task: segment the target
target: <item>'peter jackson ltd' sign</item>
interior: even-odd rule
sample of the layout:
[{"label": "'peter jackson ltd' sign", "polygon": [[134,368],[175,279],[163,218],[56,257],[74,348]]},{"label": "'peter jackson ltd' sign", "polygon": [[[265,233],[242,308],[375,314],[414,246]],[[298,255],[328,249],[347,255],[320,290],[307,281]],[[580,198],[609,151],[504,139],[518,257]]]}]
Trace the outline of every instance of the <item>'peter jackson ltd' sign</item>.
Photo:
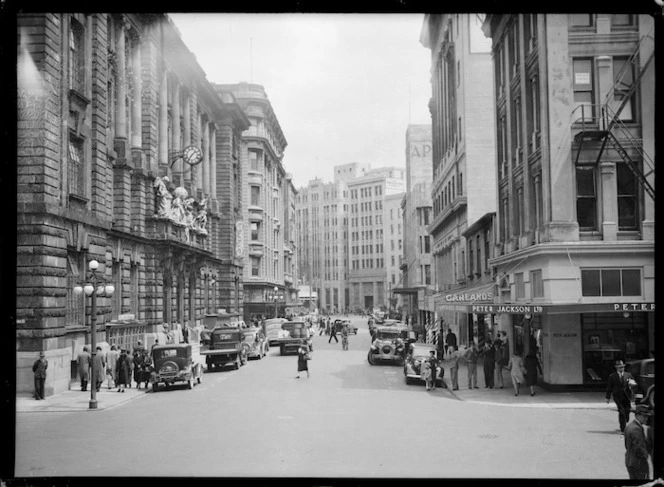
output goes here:
[{"label": "'peter jackson ltd' sign", "polygon": [[539,314],[543,313],[543,306],[521,305],[471,305],[471,312],[474,313],[508,314]]}]

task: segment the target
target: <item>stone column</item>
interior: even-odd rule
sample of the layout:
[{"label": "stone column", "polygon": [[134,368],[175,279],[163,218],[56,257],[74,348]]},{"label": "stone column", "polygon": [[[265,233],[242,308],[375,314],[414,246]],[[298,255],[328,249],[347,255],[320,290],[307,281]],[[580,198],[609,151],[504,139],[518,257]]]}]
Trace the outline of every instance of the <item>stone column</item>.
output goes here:
[{"label": "stone column", "polygon": [[202,170],[201,184],[199,186],[202,190],[204,194],[210,194],[210,166],[209,148],[210,144],[209,133],[209,123],[204,120],[201,126],[202,132],[202,145],[201,149],[203,154],[203,159],[201,164]]},{"label": "stone column", "polygon": [[168,89],[167,73],[164,71],[162,75],[162,79],[159,91],[159,129],[158,152],[158,160],[160,165],[168,165]]},{"label": "stone column", "polygon": [[618,221],[616,167],[616,162],[601,161],[600,166],[600,173],[602,192],[601,205],[602,203],[602,224],[603,240],[608,241],[617,241]]},{"label": "stone column", "polygon": [[[191,97],[188,93],[184,100],[183,121],[183,127],[184,131],[183,138],[183,142],[184,148],[191,144]],[[191,183],[191,171],[184,171],[184,181]],[[183,172],[184,170],[184,166],[181,166]]]},{"label": "stone column", "polygon": [[[173,151],[178,152],[182,150],[180,138],[181,129],[180,122],[181,124],[180,90],[180,86],[175,86],[174,89],[172,105],[173,113]],[[182,185],[183,160],[181,158],[176,161],[173,169],[174,183],[177,186]]]},{"label": "stone column", "polygon": [[214,199],[216,199],[216,135],[216,130],[214,126],[211,127],[210,153],[210,195]]},{"label": "stone column", "polygon": [[[598,88],[598,95],[597,99],[602,105],[611,91],[613,87],[612,57],[608,56],[598,56],[595,58],[597,69],[597,76],[598,80],[597,84]],[[603,120],[600,106],[596,108],[595,116]],[[604,128],[606,127],[600,123],[600,128]],[[613,105],[609,100],[609,106]]]},{"label": "stone column", "polygon": [[115,134],[116,138],[126,139],[127,135],[126,124],[127,126],[126,111],[126,77],[125,32],[124,19],[121,19],[118,25],[116,33],[117,73],[117,95],[116,106],[115,129]]},{"label": "stone column", "polygon": [[131,145],[132,149],[138,149],[142,148],[142,128],[141,124],[142,110],[142,94],[141,71],[141,55],[140,44],[137,37],[137,42],[133,50],[132,63],[133,100],[132,111],[132,124]]}]

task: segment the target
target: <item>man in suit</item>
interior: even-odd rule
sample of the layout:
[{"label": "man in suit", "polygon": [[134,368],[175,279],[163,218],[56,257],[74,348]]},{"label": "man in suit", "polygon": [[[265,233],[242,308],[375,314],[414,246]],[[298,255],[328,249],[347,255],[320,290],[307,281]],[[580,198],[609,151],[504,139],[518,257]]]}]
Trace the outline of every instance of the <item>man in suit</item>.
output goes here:
[{"label": "man in suit", "polygon": [[652,415],[651,409],[645,405],[638,405],[634,411],[635,415],[635,419],[626,426],[624,438],[626,450],[625,457],[625,462],[629,475],[630,479],[647,479],[649,475],[648,452],[648,448],[643,427],[647,422],[648,418]]},{"label": "man in suit", "polygon": [[609,375],[606,393],[606,402],[609,403],[612,394],[615,402],[618,408],[620,430],[623,434],[626,426],[629,421],[629,417],[632,393],[631,387],[635,386],[636,382],[631,374],[625,371],[625,363],[621,360],[617,360],[614,366],[617,371]]}]

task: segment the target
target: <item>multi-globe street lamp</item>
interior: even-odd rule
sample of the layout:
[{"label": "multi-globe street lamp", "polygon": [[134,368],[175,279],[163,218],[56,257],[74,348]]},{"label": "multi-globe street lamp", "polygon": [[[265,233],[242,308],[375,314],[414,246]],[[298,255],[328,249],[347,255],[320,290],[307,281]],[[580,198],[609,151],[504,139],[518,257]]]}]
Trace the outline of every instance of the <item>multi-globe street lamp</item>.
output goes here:
[{"label": "multi-globe street lamp", "polygon": [[97,409],[95,357],[97,353],[96,348],[96,337],[97,305],[96,300],[98,296],[102,295],[108,297],[112,295],[115,290],[113,284],[105,276],[96,273],[99,267],[99,262],[93,259],[89,263],[88,267],[90,272],[82,285],[75,286],[73,290],[75,294],[79,295],[83,293],[87,296],[91,297],[91,378],[90,382],[91,386],[91,397],[89,403],[89,409]]},{"label": "multi-globe street lamp", "polygon": [[273,298],[274,299],[275,311],[274,317],[277,318],[278,314],[277,307],[278,291],[278,287],[276,286],[275,285],[273,289],[274,293]]}]

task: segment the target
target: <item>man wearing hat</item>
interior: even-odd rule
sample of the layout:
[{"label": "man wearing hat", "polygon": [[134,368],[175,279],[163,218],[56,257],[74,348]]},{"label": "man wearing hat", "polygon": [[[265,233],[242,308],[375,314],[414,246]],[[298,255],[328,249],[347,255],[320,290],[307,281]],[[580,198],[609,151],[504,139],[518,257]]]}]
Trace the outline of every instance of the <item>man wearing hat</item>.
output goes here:
[{"label": "man wearing hat", "polygon": [[636,382],[631,374],[625,371],[625,363],[621,360],[617,360],[615,363],[616,372],[609,375],[606,393],[606,402],[609,403],[612,394],[618,409],[620,430],[623,433],[628,422],[631,404],[632,391],[631,387],[635,386]]},{"label": "man wearing hat", "polygon": [[652,413],[651,409],[645,405],[638,405],[634,411],[635,415],[635,419],[626,426],[624,438],[626,450],[625,457],[625,462],[629,475],[630,479],[647,479],[649,475],[648,452],[648,448],[643,427],[647,422]]},{"label": "man wearing hat", "polygon": [[44,387],[46,376],[46,371],[48,366],[48,362],[45,356],[45,352],[41,351],[39,354],[39,358],[35,361],[32,368],[34,375],[34,385],[35,389],[34,394],[34,398],[37,400],[41,400],[45,399]]}]

